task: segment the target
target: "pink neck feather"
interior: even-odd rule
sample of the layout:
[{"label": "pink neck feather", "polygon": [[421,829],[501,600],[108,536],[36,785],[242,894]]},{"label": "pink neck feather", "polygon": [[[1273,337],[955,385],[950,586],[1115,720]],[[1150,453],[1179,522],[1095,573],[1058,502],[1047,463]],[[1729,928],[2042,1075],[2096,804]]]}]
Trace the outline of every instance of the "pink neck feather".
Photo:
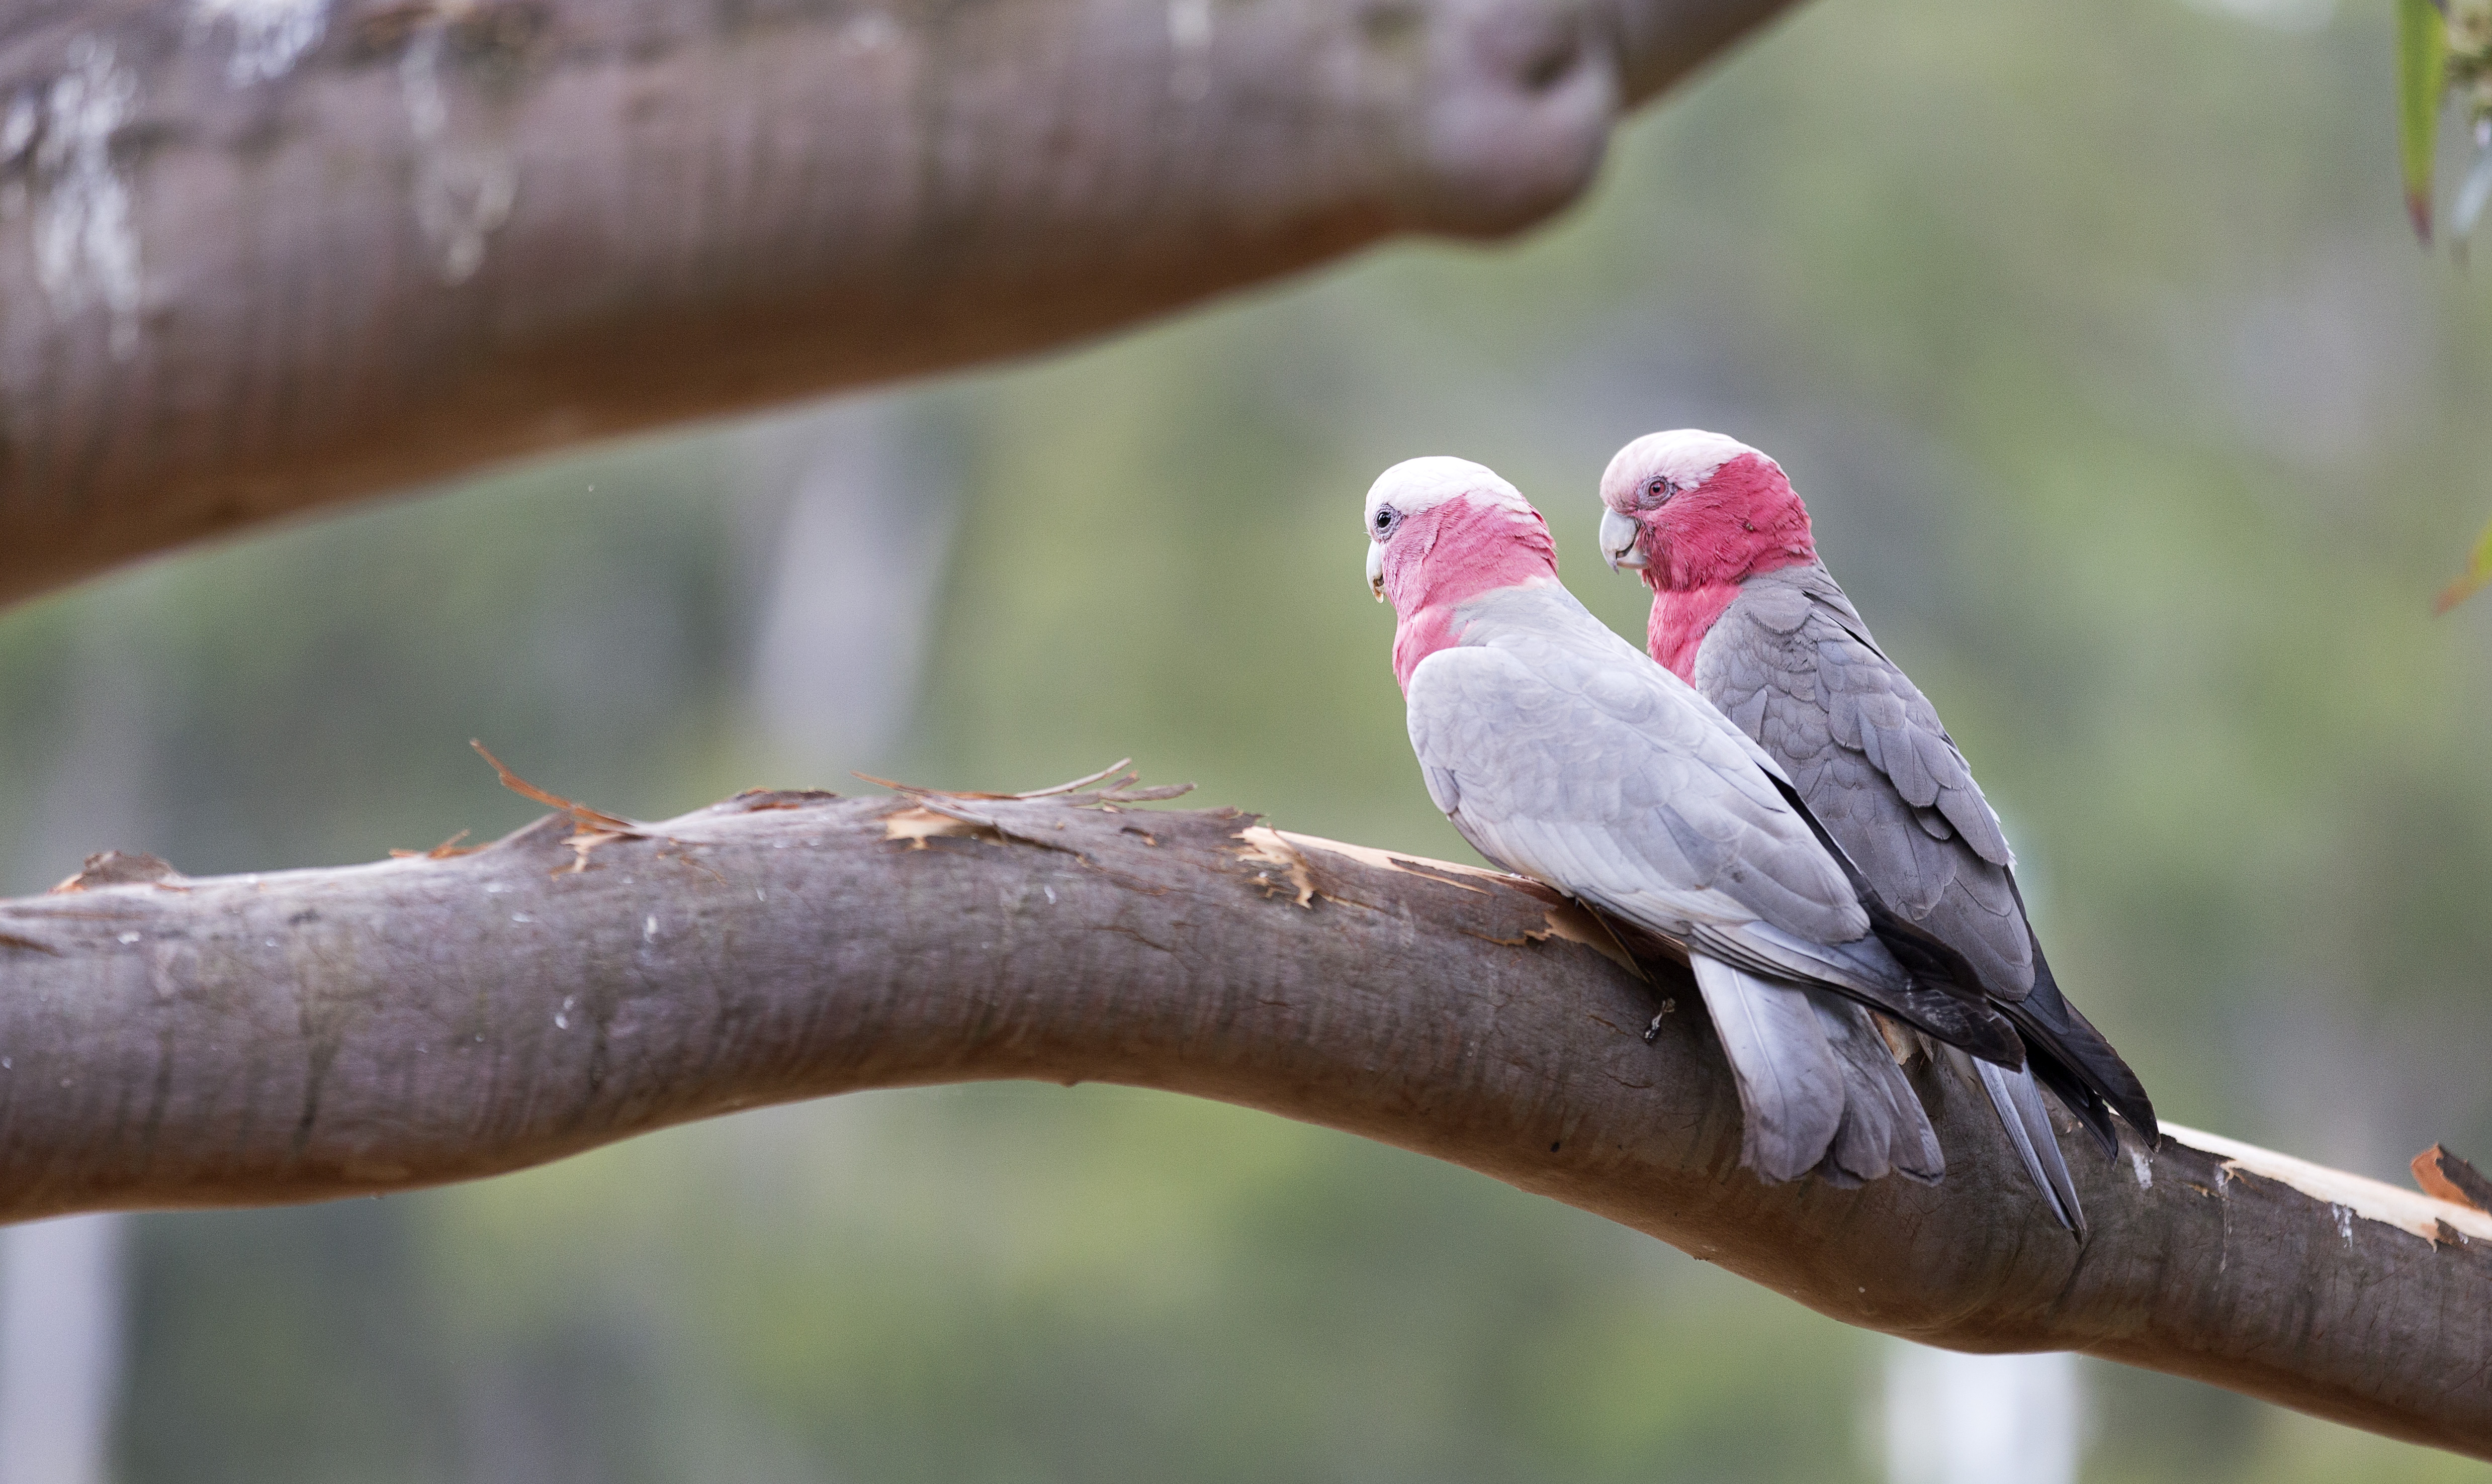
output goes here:
[{"label": "pink neck feather", "polygon": [[1752,452],[1725,463],[1702,485],[1677,494],[1647,519],[1646,583],[1655,594],[1648,624],[1648,652],[1659,663],[1692,684],[1695,660],[1704,639],[1749,578],[1817,559],[1807,512],[1778,466]]},{"label": "pink neck feather", "polygon": [[[1655,589],[1647,628],[1647,652],[1659,664],[1692,685],[1695,661],[1704,638],[1739,592],[1739,583],[1713,584],[1695,590]],[[1646,579],[1650,583],[1649,568]]]},{"label": "pink neck feather", "polygon": [[1428,655],[1458,642],[1454,609],[1488,592],[1539,579],[1556,580],[1558,570],[1554,546],[1541,516],[1459,496],[1408,518],[1388,545],[1383,564],[1385,591],[1399,617],[1392,658],[1397,681],[1406,692],[1411,672]]}]

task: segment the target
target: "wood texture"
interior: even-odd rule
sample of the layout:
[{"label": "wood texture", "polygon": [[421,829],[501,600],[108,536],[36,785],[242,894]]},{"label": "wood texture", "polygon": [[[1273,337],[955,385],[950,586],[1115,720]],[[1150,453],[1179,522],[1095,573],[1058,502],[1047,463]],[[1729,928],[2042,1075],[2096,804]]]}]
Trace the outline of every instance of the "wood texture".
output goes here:
[{"label": "wood texture", "polygon": [[2396,1437],[2492,1458],[2492,1216],[2185,1130],[2107,1162],[2079,1137],[2065,1141],[2094,1232],[2082,1246],[2050,1224],[1977,1092],[1926,1062],[1913,1069],[1950,1161],[1943,1185],[1764,1186],[1736,1167],[1738,1105],[1691,982],[1659,944],[1643,944],[1641,973],[1575,909],[1518,880],[1274,833],[1238,813],[1104,809],[1099,797],[927,802],[755,794],[683,818],[623,830],[555,815],[480,852],[344,869],[193,880],[121,859],[74,891],[0,905],[0,1215],[312,1201],[490,1175],[697,1116],[862,1088],[994,1079],[1114,1082],[1212,1097],[1416,1149],[1629,1225],[1848,1321],[1962,1350],[2072,1349],[2199,1379]]}]

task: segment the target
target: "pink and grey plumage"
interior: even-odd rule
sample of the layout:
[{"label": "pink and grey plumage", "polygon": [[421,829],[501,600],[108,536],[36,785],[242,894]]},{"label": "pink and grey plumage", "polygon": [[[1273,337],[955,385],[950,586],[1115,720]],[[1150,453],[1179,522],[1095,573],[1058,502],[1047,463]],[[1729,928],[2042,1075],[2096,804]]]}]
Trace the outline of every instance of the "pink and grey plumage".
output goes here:
[{"label": "pink and grey plumage", "polygon": [[2118,1147],[2112,1111],[2154,1140],[2154,1113],[2141,1083],[2103,1037],[2062,994],[2031,927],[2013,876],[2014,861],[1998,820],[1930,702],[1878,645],[1853,605],[1817,556],[1807,512],[1777,463],[1756,450],[1721,434],[1684,429],[1639,438],[1618,452],[1603,477],[1601,545],[1612,566],[1637,568],[1654,595],[1647,638],[1650,655],[1706,697],[1773,757],[1876,894],[1894,911],[1942,939],[1974,966],[1986,996],[2015,1024],[2029,1053],[2026,1071],[1981,1064],[1982,1081],[2027,1168],[2067,1228],[2083,1232],[2084,1215],[2034,1081],[2049,1087],[2111,1153]]},{"label": "pink and grey plumage", "polygon": [[1863,1006],[1873,1006],[1943,1041],[2014,1065],[2022,1058],[2015,1031],[1971,990],[1972,966],[1860,896],[1854,877],[1766,755],[1684,682],[1602,625],[1558,582],[1554,550],[1543,519],[1512,486],[1474,462],[1441,458],[1409,460],[1384,472],[1367,496],[1368,580],[1398,611],[1393,666],[1407,698],[1409,732],[1431,798],[1487,858],[1686,945],[1701,992],[1732,1064],[1742,1104],[1742,1163],[1778,1181],[1809,1173],[1849,1184],[1894,1172],[1934,1181],[1944,1160],[1920,1102]]}]

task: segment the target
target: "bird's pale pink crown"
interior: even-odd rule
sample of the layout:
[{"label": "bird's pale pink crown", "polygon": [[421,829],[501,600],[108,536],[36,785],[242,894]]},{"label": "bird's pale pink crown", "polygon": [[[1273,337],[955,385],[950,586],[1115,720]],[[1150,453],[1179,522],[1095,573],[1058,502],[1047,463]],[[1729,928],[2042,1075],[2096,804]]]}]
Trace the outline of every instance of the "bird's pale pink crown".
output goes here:
[{"label": "bird's pale pink crown", "polygon": [[1390,601],[1399,618],[1392,657],[1397,680],[1406,691],[1412,671],[1426,656],[1459,641],[1456,608],[1489,591],[1557,579],[1557,557],[1544,519],[1512,485],[1482,465],[1454,458],[1427,456],[1389,467],[1372,486],[1365,504],[1369,582],[1379,598]]},{"label": "bird's pale pink crown", "polygon": [[[1635,523],[1634,554],[1642,557],[1641,576],[1655,595],[1648,627],[1648,649],[1654,659],[1690,682],[1698,647],[1748,578],[1817,559],[1807,512],[1778,464],[1759,451],[1724,435],[1696,429],[1646,434],[1616,454],[1600,483],[1602,502],[1615,515]],[[1620,549],[1607,551],[1614,565],[1634,565],[1634,557]]]}]

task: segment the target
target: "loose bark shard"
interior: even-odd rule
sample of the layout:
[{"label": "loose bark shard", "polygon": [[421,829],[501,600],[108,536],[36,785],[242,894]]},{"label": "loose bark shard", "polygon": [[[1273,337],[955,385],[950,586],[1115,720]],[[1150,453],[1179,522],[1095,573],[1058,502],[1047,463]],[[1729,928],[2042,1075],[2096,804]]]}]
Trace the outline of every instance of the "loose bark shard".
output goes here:
[{"label": "loose bark shard", "polygon": [[[1621,939],[1620,932],[1605,919],[1570,900],[1562,900],[1544,912],[1544,928],[1528,932],[1526,936],[1536,942],[1554,938],[1588,947],[1642,978],[1645,972]],[[1683,944],[1670,946],[1683,958]]]},{"label": "loose bark shard", "polygon": [[473,847],[464,847],[460,845],[472,831],[462,828],[428,850],[420,851],[392,848],[389,853],[394,858],[421,857],[430,859],[444,859],[469,852]]},{"label": "loose bark shard", "polygon": [[1244,847],[1237,853],[1247,863],[1274,867],[1281,875],[1281,882],[1273,882],[1268,876],[1259,873],[1257,879],[1291,893],[1295,905],[1301,907],[1311,907],[1318,893],[1304,858],[1282,832],[1258,824],[1238,832],[1238,838]]},{"label": "loose bark shard", "polygon": [[838,799],[840,794],[824,790],[779,790],[754,788],[743,791],[718,807],[723,810],[749,812],[782,809],[795,809]]},{"label": "loose bark shard", "polygon": [[595,825],[619,838],[638,836],[642,830],[634,822],[575,802],[532,785],[513,772],[479,740],[471,738],[470,745],[495,771],[503,787],[534,802],[561,811],[581,826]]},{"label": "loose bark shard", "polygon": [[2420,1188],[2431,1196],[2492,1214],[2492,1181],[2467,1161],[2446,1150],[2437,1143],[2415,1157],[2410,1168]]},{"label": "loose bark shard", "polygon": [[928,841],[934,838],[968,838],[999,841],[1002,837],[994,826],[964,818],[954,814],[940,813],[925,807],[912,805],[893,812],[883,817],[884,839],[906,842],[913,848],[925,848]]}]

